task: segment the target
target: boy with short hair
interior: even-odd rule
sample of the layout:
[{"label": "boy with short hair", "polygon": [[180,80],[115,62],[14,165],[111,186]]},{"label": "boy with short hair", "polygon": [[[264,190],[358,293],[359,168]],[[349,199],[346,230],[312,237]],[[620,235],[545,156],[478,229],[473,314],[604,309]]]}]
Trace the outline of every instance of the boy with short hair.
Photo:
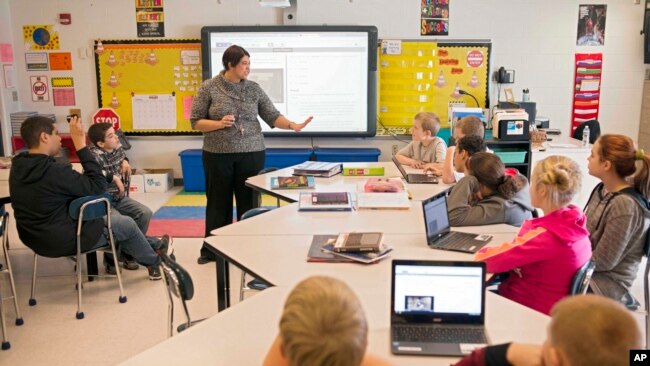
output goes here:
[{"label": "boy with short hair", "polygon": [[[93,145],[90,149],[101,167],[108,184],[107,192],[113,195],[112,206],[112,214],[127,216],[133,219],[136,223],[143,235],[146,235],[153,212],[146,206],[127,196],[128,185],[124,185],[124,180],[130,176],[131,170],[125,151],[122,147],[111,123],[98,123],[92,125],[88,131],[88,136]],[[124,255],[123,265],[124,269],[134,270],[139,268],[129,255]],[[107,273],[115,273],[115,268],[109,256],[105,256],[105,264]],[[147,240],[153,243],[159,239],[147,236]],[[172,247],[170,253],[173,253],[173,239],[166,237]]]},{"label": "boy with short hair", "polygon": [[[466,136],[475,136],[484,138],[484,126],[482,121],[476,116],[465,116],[455,123],[453,132],[455,140],[458,141]],[[454,154],[456,150],[456,146],[450,146],[446,152],[446,156],[441,168],[434,167],[426,168],[437,175],[442,175],[442,181],[446,184],[451,184],[460,180],[464,175],[463,173],[459,172],[454,169]]]},{"label": "boy with short hair", "polygon": [[464,173],[468,167],[468,162],[471,156],[479,152],[487,152],[487,147],[483,138],[484,137],[474,136],[466,136],[460,139],[457,144],[455,153],[453,155],[453,163],[455,171],[460,173]]},{"label": "boy with short hair", "polygon": [[542,346],[512,343],[486,347],[475,351],[458,362],[455,366],[486,365],[518,365],[577,366],[599,365],[620,366],[629,365],[629,350],[642,348],[642,335],[635,320],[627,309],[615,301],[598,295],[579,295],[565,298],[557,303],[551,310],[551,321],[547,329],[547,338]]},{"label": "boy with short hair", "polygon": [[426,168],[424,166],[440,167],[445,159],[446,147],[445,141],[436,135],[440,129],[440,122],[439,118],[435,113],[429,112],[420,112],[415,115],[413,122],[413,127],[411,128],[412,140],[408,145],[397,152],[396,157],[399,162],[404,165],[408,165],[418,169]]},{"label": "boy with short hair", "polygon": [[334,278],[322,276],[314,276],[304,280],[297,285],[288,296],[280,322],[280,331],[265,358],[263,365],[267,366],[292,365],[290,366],[305,365],[318,366],[322,365],[335,366],[384,366],[389,364],[383,360],[366,352],[368,327],[362,307],[354,292],[343,282]]}]

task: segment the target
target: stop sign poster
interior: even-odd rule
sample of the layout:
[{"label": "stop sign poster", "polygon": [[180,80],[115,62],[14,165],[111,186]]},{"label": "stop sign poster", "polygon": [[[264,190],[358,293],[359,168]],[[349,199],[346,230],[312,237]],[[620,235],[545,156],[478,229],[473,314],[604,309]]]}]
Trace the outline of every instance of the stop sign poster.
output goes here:
[{"label": "stop sign poster", "polygon": [[102,108],[96,111],[93,117],[93,124],[100,123],[112,123],[114,130],[120,129],[120,118],[118,114],[111,108]]},{"label": "stop sign poster", "polygon": [[49,95],[48,78],[45,76],[30,76],[31,93],[32,97],[32,101],[37,102],[46,102],[50,100]]}]

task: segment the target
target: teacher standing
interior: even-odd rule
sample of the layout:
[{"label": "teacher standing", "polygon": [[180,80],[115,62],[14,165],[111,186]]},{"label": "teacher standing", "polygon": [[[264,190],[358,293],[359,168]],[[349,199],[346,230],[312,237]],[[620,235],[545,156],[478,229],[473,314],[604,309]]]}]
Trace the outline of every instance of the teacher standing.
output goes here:
[{"label": "teacher standing", "polygon": [[[265,155],[265,146],[258,115],[272,128],[292,130],[298,132],[310,123],[312,116],[301,123],[291,122],[277,110],[268,96],[257,83],[247,80],[250,70],[250,54],[243,48],[234,44],[225,50],[222,59],[223,69],[217,76],[204,82],[193,99],[191,118],[192,128],[203,132],[204,137],[202,157],[205,172],[207,205],[206,210],[205,237],[210,236],[212,230],[233,223],[233,193],[235,197],[238,221],[244,212],[254,207],[254,197],[252,189],[244,185],[247,178],[257,175],[264,165]],[[204,243],[197,263],[204,264],[216,259],[207,249]]]}]

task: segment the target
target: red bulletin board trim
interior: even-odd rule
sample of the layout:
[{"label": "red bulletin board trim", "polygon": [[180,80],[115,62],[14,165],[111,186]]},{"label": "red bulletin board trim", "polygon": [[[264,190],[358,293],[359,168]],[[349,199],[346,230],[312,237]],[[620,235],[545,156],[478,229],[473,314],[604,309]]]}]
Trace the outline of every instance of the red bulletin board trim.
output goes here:
[{"label": "red bulletin board trim", "polygon": [[575,54],[574,72],[574,85],[571,124],[571,133],[583,122],[595,119],[598,119],[600,98],[600,94],[602,75],[602,53],[595,54]]}]

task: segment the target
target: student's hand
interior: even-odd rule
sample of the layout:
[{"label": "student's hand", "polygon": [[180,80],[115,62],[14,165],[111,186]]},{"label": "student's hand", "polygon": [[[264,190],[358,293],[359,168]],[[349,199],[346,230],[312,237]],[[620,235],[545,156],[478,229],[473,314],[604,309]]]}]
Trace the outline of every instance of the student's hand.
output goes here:
[{"label": "student's hand", "polygon": [[314,116],[309,116],[303,123],[299,123],[291,122],[290,121],[289,128],[296,132],[299,132],[304,128],[312,121],[313,117]]},{"label": "student's hand", "polygon": [[412,160],[410,165],[414,168],[418,169],[422,169],[424,167],[425,163],[421,161],[416,160]]},{"label": "student's hand", "polygon": [[121,165],[120,172],[122,176],[130,177],[131,173],[131,167],[128,161],[127,160],[123,160]]},{"label": "student's hand", "polygon": [[233,115],[226,115],[222,117],[222,119],[217,121],[220,125],[218,129],[222,129],[226,128],[231,127],[234,125],[235,121],[235,116]]},{"label": "student's hand", "polygon": [[512,343],[508,348],[506,354],[506,358],[509,363],[514,365],[523,366],[539,366],[543,365],[542,354],[542,350],[541,346],[537,345],[527,344],[522,344]]},{"label": "student's hand", "polygon": [[423,169],[425,173],[430,173],[436,176],[441,176],[442,172],[441,163],[425,163]]},{"label": "student's hand", "polygon": [[80,118],[76,116],[72,116],[69,124],[70,128],[70,133],[74,146],[77,151],[83,149],[86,145],[86,138],[82,123]]},{"label": "student's hand", "polygon": [[122,198],[123,197],[125,196],[125,187],[121,179],[116,175],[114,175],[113,178],[113,182],[117,185],[118,191],[118,197]]}]

